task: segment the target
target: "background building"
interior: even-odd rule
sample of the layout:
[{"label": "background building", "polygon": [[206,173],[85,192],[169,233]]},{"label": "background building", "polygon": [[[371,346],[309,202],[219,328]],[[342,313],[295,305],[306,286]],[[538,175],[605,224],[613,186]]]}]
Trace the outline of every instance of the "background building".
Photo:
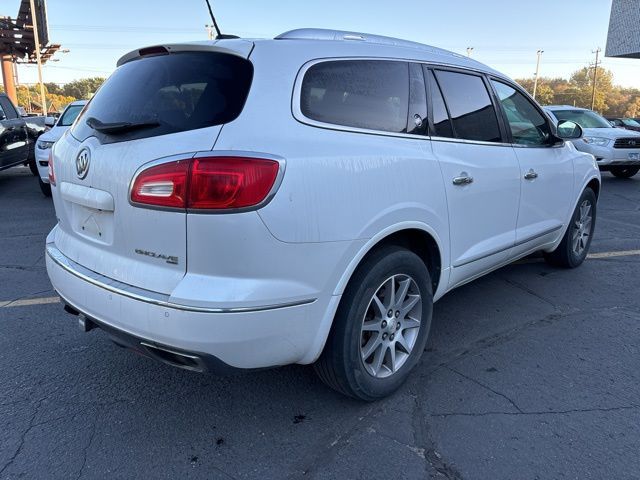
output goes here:
[{"label": "background building", "polygon": [[606,56],[613,57],[640,58],[640,0],[613,0],[609,28],[606,51]]}]

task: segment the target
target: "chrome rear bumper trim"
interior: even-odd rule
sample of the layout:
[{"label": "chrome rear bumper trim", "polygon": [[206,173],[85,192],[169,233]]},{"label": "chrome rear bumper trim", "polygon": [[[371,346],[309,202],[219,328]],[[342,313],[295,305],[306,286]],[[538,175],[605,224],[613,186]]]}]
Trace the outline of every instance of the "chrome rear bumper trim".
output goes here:
[{"label": "chrome rear bumper trim", "polygon": [[52,261],[69,273],[91,284],[113,293],[147,303],[168,308],[184,311],[204,313],[249,313],[307,305],[315,302],[316,298],[305,299],[293,302],[278,304],[249,307],[219,308],[202,307],[180,304],[171,301],[168,295],[139,288],[110,278],[88,269],[68,258],[57,249],[52,242],[46,245],[46,253]]}]

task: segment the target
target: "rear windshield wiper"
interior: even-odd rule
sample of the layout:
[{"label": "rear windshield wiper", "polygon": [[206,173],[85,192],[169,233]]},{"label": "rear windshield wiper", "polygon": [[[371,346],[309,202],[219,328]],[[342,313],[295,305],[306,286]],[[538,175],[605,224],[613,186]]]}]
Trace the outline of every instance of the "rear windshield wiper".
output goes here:
[{"label": "rear windshield wiper", "polygon": [[92,128],[103,133],[110,134],[123,133],[137,129],[157,127],[161,124],[156,120],[149,120],[137,122],[118,122],[104,123],[94,117],[89,117],[86,121],[87,125]]}]

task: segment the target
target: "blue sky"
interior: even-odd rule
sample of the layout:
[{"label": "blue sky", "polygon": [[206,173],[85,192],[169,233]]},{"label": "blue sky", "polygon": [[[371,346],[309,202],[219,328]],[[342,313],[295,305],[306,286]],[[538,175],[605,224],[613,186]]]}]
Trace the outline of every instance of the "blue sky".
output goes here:
[{"label": "blue sky", "polygon": [[[272,37],[287,30],[306,26],[352,30],[398,37],[425,43],[462,53],[473,46],[473,57],[513,77],[532,76],[535,69],[536,50],[544,49],[540,75],[565,77],[594,60],[592,50],[599,46],[605,49],[611,0],[540,0],[527,2],[516,0],[405,0],[401,1],[361,0],[211,0],[219,23],[224,32],[249,37]],[[61,44],[71,52],[55,55],[59,60],[44,67],[44,81],[65,82],[89,76],[108,75],[121,55],[134,48],[157,43],[206,39],[205,24],[210,23],[204,0],[111,0],[107,2],[91,0],[48,0],[50,41]],[[603,67],[613,70],[616,83],[640,88],[640,60],[603,58]],[[35,67],[20,67],[19,79],[26,84],[37,80]],[[0,14],[14,16],[17,12],[19,0],[3,0]]]}]

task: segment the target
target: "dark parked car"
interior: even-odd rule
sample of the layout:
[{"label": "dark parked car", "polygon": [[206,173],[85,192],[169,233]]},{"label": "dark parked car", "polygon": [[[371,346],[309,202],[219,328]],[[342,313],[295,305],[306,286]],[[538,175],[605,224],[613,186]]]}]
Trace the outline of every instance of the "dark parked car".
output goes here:
[{"label": "dark parked car", "polygon": [[636,119],[628,118],[624,118],[606,117],[606,119],[612,123],[616,127],[627,129],[629,130],[640,131],[640,123]]},{"label": "dark parked car", "polygon": [[35,174],[37,174],[37,168],[35,164],[34,146],[37,139],[45,130],[45,117],[24,117],[20,116],[17,109],[6,95],[0,93],[0,170],[22,164],[29,164]]}]

